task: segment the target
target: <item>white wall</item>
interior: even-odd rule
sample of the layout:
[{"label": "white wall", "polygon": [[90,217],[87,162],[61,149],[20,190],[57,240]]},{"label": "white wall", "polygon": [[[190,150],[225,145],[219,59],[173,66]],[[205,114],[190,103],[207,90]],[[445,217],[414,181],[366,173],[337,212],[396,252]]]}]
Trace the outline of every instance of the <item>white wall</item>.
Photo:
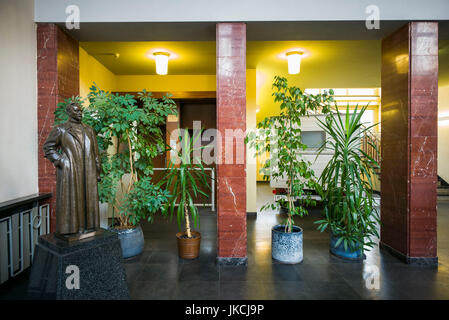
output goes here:
[{"label": "white wall", "polygon": [[0,93],[1,100],[0,105],[0,202],[11,200],[15,198],[32,194],[38,192],[37,136],[37,120],[36,39],[36,34],[34,20],[34,0],[1,0],[0,5]]},{"label": "white wall", "polygon": [[93,85],[94,81],[98,87],[102,90],[107,91],[115,91],[116,83],[116,75],[99,62],[92,56],[87,53],[83,48],[79,47],[79,69],[80,91],[80,96],[86,99],[92,85]]},{"label": "white wall", "polygon": [[75,4],[80,8],[80,22],[183,22],[250,21],[334,21],[342,20],[349,21],[364,21],[368,15],[364,11],[368,5],[376,4],[379,8],[381,20],[443,20],[449,18],[449,1],[445,0],[340,0],[316,0],[310,1],[302,0],[228,0],[224,1],[210,0],[97,0],[36,0],[36,11],[35,18],[37,22],[65,22],[67,17],[65,10],[68,5]]}]

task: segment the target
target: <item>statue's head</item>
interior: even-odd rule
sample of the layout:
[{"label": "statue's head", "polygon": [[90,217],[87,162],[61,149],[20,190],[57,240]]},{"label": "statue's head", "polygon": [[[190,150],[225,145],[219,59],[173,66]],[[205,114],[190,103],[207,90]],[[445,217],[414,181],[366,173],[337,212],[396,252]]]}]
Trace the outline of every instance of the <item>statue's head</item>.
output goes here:
[{"label": "statue's head", "polygon": [[71,102],[73,103],[69,103],[66,108],[67,113],[69,116],[69,118],[73,119],[79,122],[81,122],[83,114],[82,115],[82,110],[79,104],[75,102]]}]

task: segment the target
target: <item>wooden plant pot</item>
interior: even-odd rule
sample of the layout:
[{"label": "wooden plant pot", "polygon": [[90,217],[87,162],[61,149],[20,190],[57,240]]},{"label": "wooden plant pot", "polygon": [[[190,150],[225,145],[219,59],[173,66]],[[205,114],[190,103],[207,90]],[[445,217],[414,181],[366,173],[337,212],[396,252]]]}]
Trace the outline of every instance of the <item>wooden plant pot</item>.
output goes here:
[{"label": "wooden plant pot", "polygon": [[194,259],[198,257],[199,255],[201,238],[201,234],[200,233],[195,231],[191,231],[191,233],[193,237],[189,239],[190,238],[183,238],[184,235],[185,237],[185,232],[180,232],[176,233],[179,256],[184,259]]}]

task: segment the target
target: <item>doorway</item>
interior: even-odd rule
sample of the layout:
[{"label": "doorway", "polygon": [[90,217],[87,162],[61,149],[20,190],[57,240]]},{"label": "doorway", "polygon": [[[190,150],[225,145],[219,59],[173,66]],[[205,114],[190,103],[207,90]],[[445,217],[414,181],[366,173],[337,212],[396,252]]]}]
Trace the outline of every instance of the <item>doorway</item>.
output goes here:
[{"label": "doorway", "polygon": [[[213,145],[215,144],[214,137],[207,138],[202,134],[207,130],[212,129],[216,129],[216,99],[212,98],[206,98],[204,99],[182,99],[176,100],[179,108],[179,120],[180,128],[189,130],[188,131],[191,138],[195,134],[194,129],[198,129],[201,128],[202,135],[198,144],[205,148],[200,151],[203,152],[207,152],[211,157],[215,158]],[[195,199],[197,203],[204,203],[214,211],[215,211],[216,198],[216,180],[214,180],[216,176],[216,162],[214,161],[211,163],[206,161],[202,164],[210,178],[210,190],[207,190],[208,198],[200,195]],[[211,148],[209,152],[208,148]]]}]

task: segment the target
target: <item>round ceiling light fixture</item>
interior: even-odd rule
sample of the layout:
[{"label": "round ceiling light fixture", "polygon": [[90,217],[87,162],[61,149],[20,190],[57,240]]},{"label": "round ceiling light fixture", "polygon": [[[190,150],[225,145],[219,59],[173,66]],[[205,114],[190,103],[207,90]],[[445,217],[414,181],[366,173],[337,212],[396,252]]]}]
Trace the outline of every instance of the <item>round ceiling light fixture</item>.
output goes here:
[{"label": "round ceiling light fixture", "polygon": [[156,65],[156,73],[160,75],[167,75],[168,71],[168,61],[170,54],[166,52],[162,52],[158,51],[160,52],[154,52],[153,54],[155,59]]},{"label": "round ceiling light fixture", "polygon": [[300,66],[302,55],[305,53],[301,51],[291,51],[286,53],[287,58],[288,62],[288,73],[291,74],[299,74],[300,72]]}]

